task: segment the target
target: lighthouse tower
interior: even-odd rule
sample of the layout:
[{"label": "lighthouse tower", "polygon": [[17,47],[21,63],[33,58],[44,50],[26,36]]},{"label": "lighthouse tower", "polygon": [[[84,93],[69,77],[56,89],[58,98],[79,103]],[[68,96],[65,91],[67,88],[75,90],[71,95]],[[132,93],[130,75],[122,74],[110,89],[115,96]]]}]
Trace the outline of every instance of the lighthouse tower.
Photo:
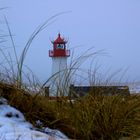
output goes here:
[{"label": "lighthouse tower", "polygon": [[70,50],[67,50],[66,45],[67,41],[63,38],[61,36],[59,32],[57,39],[53,41],[52,40],[53,48],[52,50],[49,50],[49,57],[53,58],[52,59],[52,76],[51,81],[50,90],[49,92],[51,96],[67,96],[69,91],[69,80],[67,66],[67,59],[70,55]]}]

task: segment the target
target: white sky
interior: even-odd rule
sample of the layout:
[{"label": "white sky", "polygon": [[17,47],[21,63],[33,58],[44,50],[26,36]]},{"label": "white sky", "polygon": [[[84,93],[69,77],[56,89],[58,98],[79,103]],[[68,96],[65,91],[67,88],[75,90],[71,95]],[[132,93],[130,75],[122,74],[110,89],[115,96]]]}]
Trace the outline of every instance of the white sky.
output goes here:
[{"label": "white sky", "polygon": [[140,48],[140,0],[68,0],[70,1],[62,0],[21,0],[0,0],[0,7],[9,7],[3,11],[1,11],[1,15],[5,15],[9,22],[15,41],[16,45],[19,49],[21,51],[29,37],[36,27],[55,14],[62,12],[70,11],[69,13],[58,16],[55,21],[42,32],[39,35],[33,43],[29,51],[25,62],[41,80],[46,80],[51,74],[51,58],[48,57],[48,51],[52,46],[49,39],[55,39],[59,31],[64,37],[69,40],[68,46],[71,48],[81,45],[82,47],[78,49],[74,53],[80,53],[90,47],[94,45],[96,51],[103,49],[111,56],[109,57],[98,57],[98,62],[102,67],[102,71],[106,71],[110,68],[115,71],[121,68],[125,69],[129,67],[128,71],[126,75],[132,80],[140,80],[140,62],[139,58]]}]

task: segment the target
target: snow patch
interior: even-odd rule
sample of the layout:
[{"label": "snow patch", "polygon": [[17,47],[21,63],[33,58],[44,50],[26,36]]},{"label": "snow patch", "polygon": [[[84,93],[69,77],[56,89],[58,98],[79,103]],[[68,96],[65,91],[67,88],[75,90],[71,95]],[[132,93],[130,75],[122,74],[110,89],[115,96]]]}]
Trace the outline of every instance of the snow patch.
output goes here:
[{"label": "snow patch", "polygon": [[[68,139],[64,134],[57,130],[53,130],[49,128],[42,129],[42,132],[35,130],[37,129],[33,127],[32,124],[26,121],[24,116],[20,111],[9,105],[8,104],[6,99],[2,98],[0,98],[0,140],[59,140]],[[44,134],[43,132],[44,130]]]}]

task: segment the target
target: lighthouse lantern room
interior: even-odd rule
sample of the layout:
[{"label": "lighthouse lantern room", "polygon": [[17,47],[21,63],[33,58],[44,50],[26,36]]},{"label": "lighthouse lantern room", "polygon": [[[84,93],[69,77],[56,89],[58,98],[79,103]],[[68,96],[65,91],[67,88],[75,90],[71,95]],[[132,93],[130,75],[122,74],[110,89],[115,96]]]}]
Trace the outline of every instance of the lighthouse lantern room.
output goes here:
[{"label": "lighthouse lantern room", "polygon": [[53,46],[53,50],[49,50],[49,56],[52,57],[69,57],[70,55],[70,50],[67,50],[66,47],[67,40],[66,42],[63,37],[62,39],[60,34],[59,32],[57,39],[54,41],[52,41]]},{"label": "lighthouse lantern room", "polygon": [[[62,96],[59,94],[63,93],[65,95],[69,94],[68,93],[69,83],[65,83],[67,82],[66,81],[68,82],[67,71],[67,59],[70,55],[70,50],[67,50],[66,45],[67,41],[63,38],[61,36],[59,32],[57,39],[54,41],[52,41],[53,46],[53,50],[49,50],[49,57],[53,58],[52,59],[52,75],[51,82],[52,80],[50,87],[50,95],[53,96]],[[66,89],[68,90],[63,91],[61,90]]]}]

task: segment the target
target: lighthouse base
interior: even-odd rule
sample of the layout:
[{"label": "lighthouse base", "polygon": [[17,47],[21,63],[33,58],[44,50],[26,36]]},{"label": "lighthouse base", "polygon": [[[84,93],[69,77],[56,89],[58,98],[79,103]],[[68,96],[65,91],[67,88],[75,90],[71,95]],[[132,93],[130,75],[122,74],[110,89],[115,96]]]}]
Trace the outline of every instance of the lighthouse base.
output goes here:
[{"label": "lighthouse base", "polygon": [[69,94],[70,81],[69,72],[67,68],[67,57],[52,57],[52,75],[51,80],[50,91],[49,89],[50,96],[68,96]]},{"label": "lighthouse base", "polygon": [[65,87],[60,87],[59,85],[59,87],[52,85],[54,86],[50,86],[49,91],[49,96],[61,97],[62,96],[69,96],[69,87],[63,88]]}]

